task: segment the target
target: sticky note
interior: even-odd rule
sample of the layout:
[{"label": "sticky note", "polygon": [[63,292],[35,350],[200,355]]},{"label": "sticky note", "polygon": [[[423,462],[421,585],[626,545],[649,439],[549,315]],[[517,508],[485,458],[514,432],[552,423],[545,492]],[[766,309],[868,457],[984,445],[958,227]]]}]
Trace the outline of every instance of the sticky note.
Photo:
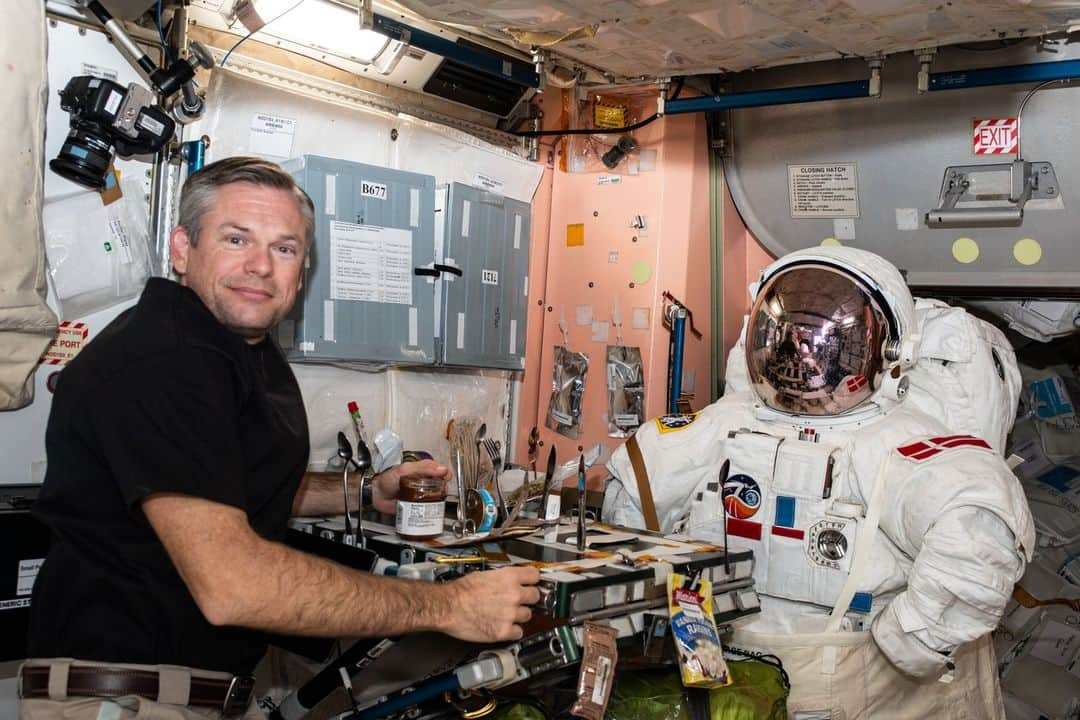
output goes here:
[{"label": "sticky note", "polygon": [[567,247],[575,247],[584,245],[584,224],[568,224],[566,231],[566,243]]}]

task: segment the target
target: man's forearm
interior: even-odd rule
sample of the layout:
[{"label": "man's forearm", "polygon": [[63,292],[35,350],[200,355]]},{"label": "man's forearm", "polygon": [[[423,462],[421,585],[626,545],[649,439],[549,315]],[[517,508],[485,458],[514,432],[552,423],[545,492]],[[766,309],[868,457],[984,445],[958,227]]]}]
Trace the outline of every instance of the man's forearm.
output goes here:
[{"label": "man's forearm", "polygon": [[[342,472],[306,472],[293,502],[292,515],[296,517],[311,516],[340,515],[345,512],[343,480]],[[360,484],[358,474],[350,472],[349,493],[349,511],[356,511],[359,507],[358,493]]]},{"label": "man's forearm", "polygon": [[256,538],[244,568],[234,569],[232,599],[221,624],[233,624],[271,632],[328,637],[392,636],[415,631],[444,629],[446,603],[452,602],[453,588],[449,585],[436,585],[368,575],[354,571],[324,559],[299,552],[285,546]]}]

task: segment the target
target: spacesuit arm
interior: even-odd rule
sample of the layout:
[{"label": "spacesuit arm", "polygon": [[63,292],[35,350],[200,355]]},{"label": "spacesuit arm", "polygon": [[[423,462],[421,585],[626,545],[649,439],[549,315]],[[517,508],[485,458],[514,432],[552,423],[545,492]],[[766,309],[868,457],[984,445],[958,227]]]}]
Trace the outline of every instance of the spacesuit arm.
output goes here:
[{"label": "spacesuit arm", "polygon": [[[663,418],[645,423],[635,433],[653,497],[661,531],[670,533],[678,521],[688,513],[694,494],[713,478],[723,459],[723,439],[727,432],[725,413],[731,415],[735,407],[730,400],[723,398],[695,415],[685,425],[678,425]],[[602,516],[605,522],[637,528],[645,528],[637,480],[625,444],[616,450],[607,465],[611,478],[606,490]]]},{"label": "spacesuit arm", "polygon": [[927,447],[922,460],[893,461],[887,482],[881,528],[913,562],[906,588],[875,618],[872,630],[880,648],[902,671],[919,676],[933,674],[946,665],[946,653],[991,631],[999,621],[1014,585],[1022,575],[1035,544],[1034,525],[1022,488],[999,454],[977,442],[954,446],[927,440],[907,448]]},{"label": "spacesuit arm", "polygon": [[1024,572],[1024,558],[1016,551],[1013,532],[999,516],[983,508],[967,506],[951,510],[936,520],[925,536],[909,576],[908,585],[875,620],[872,629],[877,644],[897,667],[910,675],[923,676],[939,672],[946,667],[949,654],[959,646],[992,631],[1002,616],[1013,586]]}]

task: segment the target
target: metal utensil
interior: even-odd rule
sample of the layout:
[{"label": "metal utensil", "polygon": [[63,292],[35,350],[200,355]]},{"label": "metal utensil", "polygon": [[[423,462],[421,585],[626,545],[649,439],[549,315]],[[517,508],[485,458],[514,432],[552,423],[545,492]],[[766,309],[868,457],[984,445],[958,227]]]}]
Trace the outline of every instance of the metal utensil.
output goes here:
[{"label": "metal utensil", "polygon": [[583,454],[579,456],[578,479],[578,488],[579,492],[578,507],[577,548],[579,552],[584,552],[586,548],[586,489],[585,476],[586,472],[584,456]]},{"label": "metal utensil", "polygon": [[348,483],[350,464],[353,464],[353,449],[346,436],[342,431],[337,434],[337,455],[344,460],[343,481],[345,525],[345,534],[347,539],[351,537],[353,545],[355,545],[356,536],[353,532],[353,527],[349,507],[349,481]]},{"label": "metal utensil", "polygon": [[546,468],[545,485],[543,496],[543,512],[542,519],[546,521],[557,521],[561,512],[561,503],[556,504],[555,499],[561,495],[560,489],[556,486],[555,475],[557,458],[556,447],[552,444],[548,456]]},{"label": "metal utensil", "polygon": [[498,442],[492,439],[484,439],[481,443],[491,460],[493,469],[495,494],[499,507],[498,509],[502,519],[508,518],[508,509],[504,500],[499,477],[502,461],[501,454],[501,450]]},{"label": "metal utensil", "polygon": [[730,470],[730,459],[725,459],[719,472],[718,481],[718,489],[720,493],[720,509],[724,521],[723,525],[724,561],[725,575],[729,576],[731,572],[729,556],[727,524],[727,511],[723,493],[725,484],[728,478]]},{"label": "metal utensil", "polygon": [[457,517],[452,526],[452,530],[456,537],[460,538],[475,533],[475,523],[471,518],[467,518],[465,513],[466,493],[465,481],[463,476],[461,451],[460,448],[455,451],[456,473],[456,482],[458,495],[457,512]]},{"label": "metal utensil", "polygon": [[486,437],[486,422],[482,422],[476,431],[474,441],[476,448],[476,460],[473,487],[478,489],[480,485],[481,444]]}]

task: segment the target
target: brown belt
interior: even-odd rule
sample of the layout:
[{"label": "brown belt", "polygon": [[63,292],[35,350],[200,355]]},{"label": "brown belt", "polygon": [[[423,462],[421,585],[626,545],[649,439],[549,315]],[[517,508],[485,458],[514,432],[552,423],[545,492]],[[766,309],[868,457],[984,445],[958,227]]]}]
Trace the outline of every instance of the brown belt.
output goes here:
[{"label": "brown belt", "polygon": [[[68,675],[66,695],[77,697],[115,697],[134,695],[157,700],[159,689],[159,677],[157,672],[153,671],[97,666],[70,666]],[[249,676],[235,676],[230,679],[216,679],[191,676],[188,706],[218,708],[226,718],[242,714],[249,704],[254,686],[254,679]],[[21,673],[21,698],[49,698],[49,684],[50,666],[36,666],[23,666]]]}]

